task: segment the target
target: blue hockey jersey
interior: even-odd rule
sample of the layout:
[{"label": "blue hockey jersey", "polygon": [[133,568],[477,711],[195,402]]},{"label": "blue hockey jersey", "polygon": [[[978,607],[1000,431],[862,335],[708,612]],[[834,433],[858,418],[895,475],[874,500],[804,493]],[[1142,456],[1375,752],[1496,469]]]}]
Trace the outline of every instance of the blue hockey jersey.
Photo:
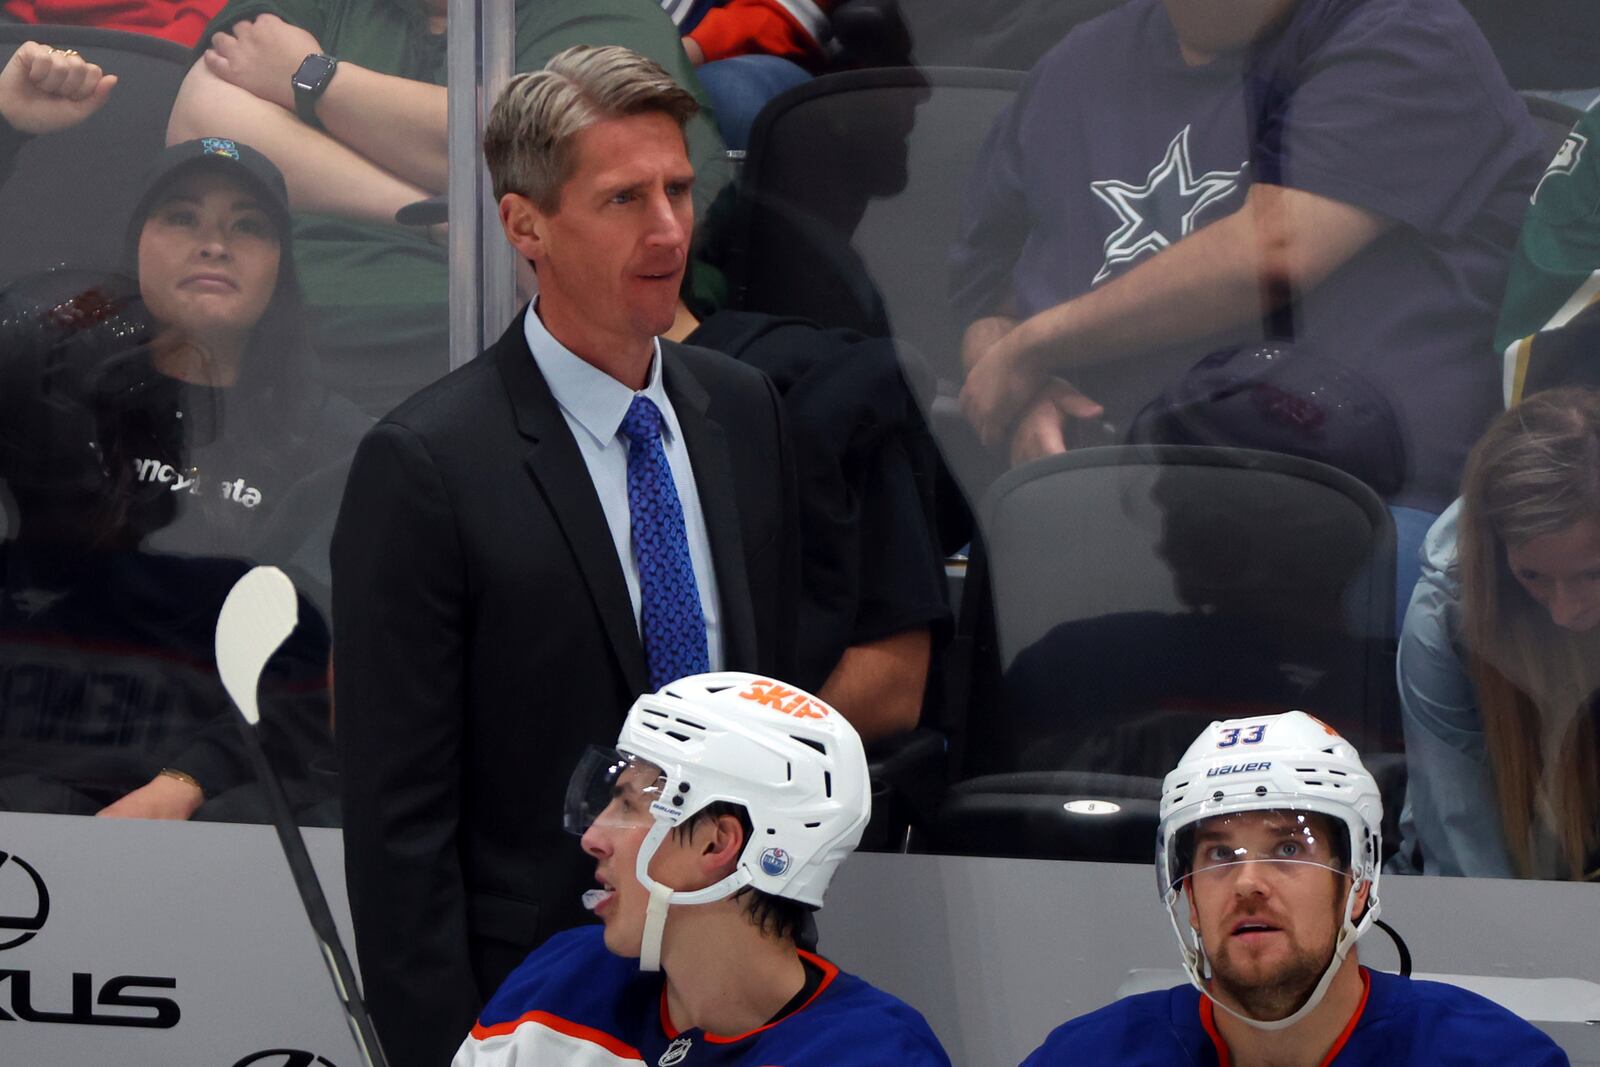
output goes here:
[{"label": "blue hockey jersey", "polygon": [[[1321,1063],[1325,1067],[1566,1067],[1569,1058],[1546,1035],[1505,1009],[1483,997],[1451,985],[1410,979],[1362,968],[1367,990],[1352,1020]],[[1058,1027],[1022,1067],[1089,1064],[1113,1064],[1128,1067],[1231,1067],[1230,1054],[1215,1026],[1212,1003],[1189,985],[1128,998]]]},{"label": "blue hockey jersey", "polygon": [[563,1067],[758,1067],[848,1067],[852,1065],[892,1065],[896,1067],[949,1067],[949,1061],[923,1017],[907,1005],[817,956],[801,953],[823,972],[821,982],[803,1006],[779,1020],[742,1035],[727,1036],[674,1028],[666,1010],[664,978],[639,972],[637,961],[612,955],[604,946],[601,926],[588,926],[558,934],[529,956],[495,993],[454,1060],[454,1067],[522,1067],[557,1063]]}]

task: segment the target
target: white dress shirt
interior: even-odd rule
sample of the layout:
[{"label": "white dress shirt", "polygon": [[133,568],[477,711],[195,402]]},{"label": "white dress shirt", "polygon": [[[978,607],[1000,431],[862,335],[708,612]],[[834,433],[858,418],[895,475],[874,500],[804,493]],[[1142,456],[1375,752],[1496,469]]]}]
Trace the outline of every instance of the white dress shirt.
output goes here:
[{"label": "white dress shirt", "polygon": [[[640,619],[641,599],[638,567],[632,549],[627,473],[628,440],[618,432],[636,393],[622,383],[574,354],[551,335],[536,313],[536,302],[525,315],[525,336],[535,362],[546,381],[576,441],[601,504],[625,578],[637,627]],[[662,384],[662,361],[658,338],[645,386],[637,395],[647,396],[662,413],[662,443],[682,508],[695,580],[705,620],[709,666],[713,672],[723,669],[724,657],[717,585],[706,525],[695,478],[676,414]]]}]

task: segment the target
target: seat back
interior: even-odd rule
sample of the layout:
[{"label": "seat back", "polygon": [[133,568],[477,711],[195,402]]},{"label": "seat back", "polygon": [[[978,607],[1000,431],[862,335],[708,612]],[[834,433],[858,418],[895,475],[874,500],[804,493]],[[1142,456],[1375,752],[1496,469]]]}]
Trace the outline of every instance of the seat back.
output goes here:
[{"label": "seat back", "polygon": [[742,181],[742,205],[730,266],[735,305],[747,310],[809,318],[825,326],[846,327],[911,343],[944,380],[959,380],[959,325],[949,310],[947,258],[958,228],[965,182],[991,124],[1022,84],[1020,73],[960,68],[894,68],[843,72],[820,77],[773,99],[755,120]]},{"label": "seat back", "polygon": [[1526,92],[1519,93],[1544,142],[1546,149],[1546,158],[1553,160],[1564,146],[1572,129],[1583,113],[1576,108],[1534,93]]},{"label": "seat back", "polygon": [[191,52],[176,43],[145,35],[77,26],[5,25],[0,26],[0,62],[8,60],[22,42],[35,39],[59,48],[73,48],[119,79],[106,104],[86,121],[73,128],[31,140],[19,152],[13,173],[0,190],[0,285],[27,273],[63,264],[86,267],[122,266],[124,231],[139,191],[139,182],[164,147],[167,122],[179,86],[191,65]]},{"label": "seat back", "polygon": [[1086,770],[1159,778],[1212,718],[1303,708],[1331,722],[1358,746],[1376,751],[1399,743],[1392,678],[1394,533],[1389,513],[1369,487],[1339,470],[1296,457],[1247,450],[1177,446],[1129,446],[1077,450],[1010,471],[995,482],[981,509],[980,524],[987,554],[1001,678],[999,699],[988,726],[968,731],[968,773]]}]

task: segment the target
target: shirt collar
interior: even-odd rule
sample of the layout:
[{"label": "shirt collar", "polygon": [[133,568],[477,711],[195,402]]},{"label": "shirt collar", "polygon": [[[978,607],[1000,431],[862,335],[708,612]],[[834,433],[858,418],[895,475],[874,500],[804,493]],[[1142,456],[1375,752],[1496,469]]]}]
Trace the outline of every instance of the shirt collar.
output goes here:
[{"label": "shirt collar", "polygon": [[[536,301],[530,304],[524,318],[525,337],[534,360],[560,407],[604,448],[616,441],[621,424],[636,394],[625,385],[576,355],[554,338],[536,314]],[[638,393],[649,398],[663,414],[663,436],[670,441],[678,435],[679,427],[663,385],[660,340],[656,337],[646,384]]]}]

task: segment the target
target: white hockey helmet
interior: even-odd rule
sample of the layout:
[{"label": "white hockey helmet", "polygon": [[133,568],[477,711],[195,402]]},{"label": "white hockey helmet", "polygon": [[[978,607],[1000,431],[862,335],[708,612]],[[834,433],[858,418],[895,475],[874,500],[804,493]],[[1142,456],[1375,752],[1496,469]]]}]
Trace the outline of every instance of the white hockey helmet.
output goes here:
[{"label": "white hockey helmet", "polygon": [[[1203,971],[1210,970],[1199,932],[1178,919],[1182,881],[1193,873],[1195,833],[1201,822],[1245,812],[1278,811],[1326,816],[1342,831],[1338,869],[1351,879],[1332,959],[1305,1004],[1287,1018],[1263,1022],[1215,1003],[1258,1029],[1282,1029],[1298,1021],[1316,1007],[1352,945],[1375,924],[1379,914],[1382,804],[1379,788],[1353,747],[1331,727],[1302,711],[1211,722],[1163,782],[1156,854],[1159,888],[1180,944],[1185,969],[1193,985],[1210,997]],[[1365,911],[1356,919],[1356,889],[1363,881],[1370,886]]]},{"label": "white hockey helmet", "polygon": [[[746,673],[724,672],[688,676],[638,698],[629,711],[614,750],[592,748],[576,771],[568,790],[566,827],[581,835],[609,801],[611,786],[623,768],[641,761],[660,769],[662,777],[648,804],[653,824],[638,852],[635,876],[650,895],[640,969],[657,970],[667,905],[705,903],[726,898],[747,887],[819,908],[835,869],[859,842],[870,815],[871,791],[865,754],[857,732],[843,716],[819,698],[784,683]],[[718,800],[744,807],[753,828],[733,871],[710,887],[686,893],[659,884],[649,876],[649,864],[666,835]]]}]

